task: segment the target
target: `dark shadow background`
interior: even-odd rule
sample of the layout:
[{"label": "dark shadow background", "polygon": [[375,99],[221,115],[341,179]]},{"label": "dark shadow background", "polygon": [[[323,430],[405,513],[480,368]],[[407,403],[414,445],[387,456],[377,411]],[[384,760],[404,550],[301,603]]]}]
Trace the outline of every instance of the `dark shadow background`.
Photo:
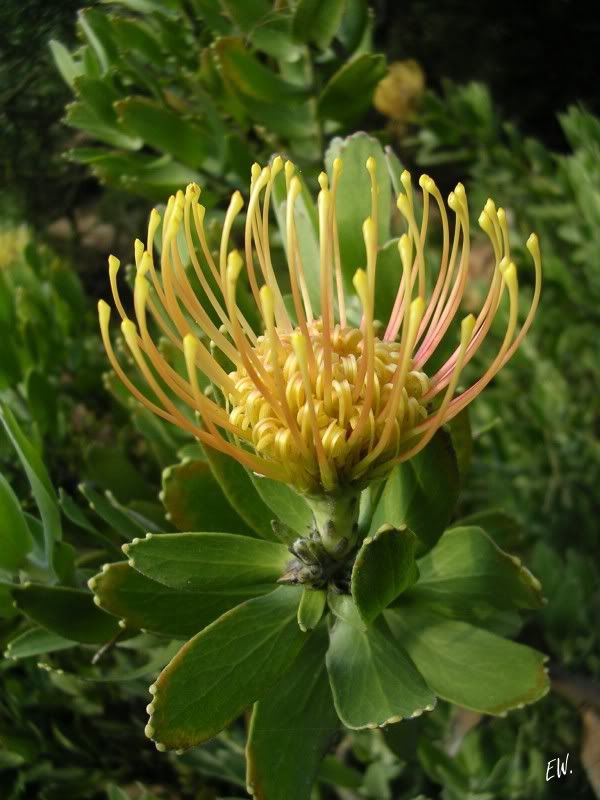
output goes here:
[{"label": "dark shadow background", "polygon": [[536,136],[552,149],[564,150],[565,141],[556,119],[556,112],[575,102],[581,102],[593,112],[600,113],[600,9],[596,3],[577,0],[507,0],[501,3],[482,2],[476,3],[459,0],[378,0],[377,6],[376,48],[387,52],[390,61],[413,57],[423,66],[429,88],[439,89],[442,79],[447,78],[457,82],[481,81],[489,85],[492,96],[507,117],[517,122],[525,132]]}]

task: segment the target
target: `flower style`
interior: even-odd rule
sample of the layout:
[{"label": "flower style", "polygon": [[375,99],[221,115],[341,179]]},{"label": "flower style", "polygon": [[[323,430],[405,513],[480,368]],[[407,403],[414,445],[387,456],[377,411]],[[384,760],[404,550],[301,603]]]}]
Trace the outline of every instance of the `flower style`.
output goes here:
[{"label": "flower style", "polygon": [[[464,188],[460,182],[447,198],[453,225],[437,185],[427,174],[420,177],[421,202],[414,197],[409,172],[403,172],[397,206],[408,228],[398,241],[398,291],[385,328],[374,319],[378,252],[378,187],[374,157],[365,163],[371,180],[371,214],[364,222],[365,268],[357,270],[352,280],[362,308],[362,320],[350,325],[344,292],[336,207],[342,161],[334,160],[331,180],[322,172],[318,199],[320,308],[311,299],[299,245],[297,201],[303,187],[292,163],[276,157],[268,167],[253,166],[244,231],[244,255],[230,247],[231,231],[244,203],[240,192],[234,192],[224,219],[218,257],[214,259],[204,229],[205,208],[199,203],[200,188],[194,183],[170,198],[162,221],[160,270],[155,262],[154,245],[161,218],[156,210],[151,211],[146,243],[135,241],[136,274],[133,302],[137,324],[128,316],[117,287],[118,259],[109,257],[110,282],[125,341],[147,388],[144,392],[129,377],[117,359],[109,335],[110,307],[102,300],[98,307],[104,345],[114,370],[131,393],[152,412],[194,435],[203,445],[229,455],[255,473],[290,484],[299,492],[319,496],[356,491],[423,449],[438,429],[471,403],[513,355],[533,321],[541,291],[541,263],[538,239],[533,233],[526,242],[536,270],[533,296],[523,324],[518,330],[519,296],[516,265],[511,258],[506,213],[489,199],[478,221],[493,246],[495,265],[487,295],[477,316],[470,314],[461,321],[459,344],[446,362],[433,373],[426,366],[457,314],[468,281],[470,248],[469,212]],[[291,298],[287,303],[271,258],[269,218],[274,180],[282,170],[286,184],[285,241]],[[456,395],[460,372],[480,348],[506,295],[508,306],[506,330],[498,351],[478,379]],[[441,256],[437,272],[429,278],[425,248],[432,201],[437,205],[442,228]],[[255,331],[236,301],[236,287],[244,265],[254,302],[262,315],[262,330]],[[186,374],[170,363],[152,337],[151,326],[162,333],[184,356]],[[197,283],[206,299],[201,301],[192,284]]]}]

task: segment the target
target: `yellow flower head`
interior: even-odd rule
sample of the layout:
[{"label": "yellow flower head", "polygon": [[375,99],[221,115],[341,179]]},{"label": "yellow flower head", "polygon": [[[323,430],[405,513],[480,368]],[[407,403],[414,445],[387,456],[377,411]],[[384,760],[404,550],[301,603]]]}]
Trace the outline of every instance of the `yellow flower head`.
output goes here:
[{"label": "yellow flower head", "polygon": [[[131,380],[115,356],[109,334],[110,306],[100,300],[99,311],[103,340],[114,370],[133,395],[154,413],[194,435],[204,445],[230,455],[255,473],[289,483],[302,492],[327,495],[347,486],[357,489],[423,449],[443,423],[452,419],[477,396],[514,353],[533,321],[541,290],[541,265],[538,239],[533,233],[526,243],[535,265],[535,286],[529,311],[518,330],[519,298],[516,266],[511,259],[506,214],[489,199],[478,221],[492,243],[496,264],[480,313],[463,318],[456,351],[432,374],[426,365],[456,316],[468,281],[470,244],[469,216],[466,193],[461,183],[447,197],[452,219],[432,178],[421,175],[422,212],[418,215],[409,173],[403,172],[397,206],[408,228],[398,241],[398,288],[393,310],[384,328],[374,318],[378,249],[378,188],[374,158],[365,163],[371,179],[371,214],[363,223],[366,268],[357,270],[352,280],[362,308],[362,320],[354,326],[348,323],[336,212],[341,160],[334,161],[331,184],[322,172],[318,202],[320,265],[320,309],[317,315],[311,302],[297,235],[297,200],[302,188],[292,163],[276,158],[268,167],[253,166],[242,253],[230,247],[231,230],[244,205],[240,192],[234,192],[224,220],[218,256],[214,257],[206,239],[199,187],[194,184],[170,197],[162,222],[160,267],[155,263],[154,240],[161,221],[156,209],[150,215],[146,244],[135,241],[136,272],[133,305],[137,322],[130,319],[121,300],[117,283],[118,259],[109,257],[109,273],[115,305],[122,319],[121,330],[145,386],[143,391]],[[286,183],[285,240],[291,297],[287,305],[271,261],[269,215],[273,181],[283,169]],[[501,346],[481,376],[455,397],[461,371],[478,351],[502,302],[508,302],[507,326]],[[438,208],[442,229],[442,253],[437,270],[429,280],[425,246],[432,200]],[[260,331],[253,328],[236,301],[236,286],[243,269],[262,319]],[[153,332],[160,332],[184,355],[185,371],[178,370],[154,341]],[[192,283],[202,288],[202,303]]]}]

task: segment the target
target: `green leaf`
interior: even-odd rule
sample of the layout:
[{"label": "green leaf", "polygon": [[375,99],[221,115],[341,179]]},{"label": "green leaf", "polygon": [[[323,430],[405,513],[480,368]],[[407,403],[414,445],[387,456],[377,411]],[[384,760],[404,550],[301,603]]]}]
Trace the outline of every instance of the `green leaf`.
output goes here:
[{"label": "green leaf", "polygon": [[339,180],[336,202],[336,207],[340,245],[340,253],[345,286],[348,293],[354,293],[352,280],[357,268],[363,268],[366,262],[366,254],[363,237],[362,228],[365,219],[371,215],[371,181],[366,166],[367,159],[372,156],[376,162],[376,176],[379,189],[378,238],[380,247],[390,239],[391,197],[390,180],[385,157],[379,141],[364,133],[358,133],[345,139],[337,138],[333,139],[326,153],[325,159],[329,176],[331,181],[333,160],[338,157],[342,159],[343,167]]},{"label": "green leaf", "polygon": [[54,62],[64,81],[73,89],[75,79],[81,75],[83,71],[82,66],[74,60],[67,48],[60,42],[56,40],[50,40],[49,45]]},{"label": "green leaf", "polygon": [[439,430],[428,445],[413,458],[394,467],[386,482],[373,516],[370,530],[371,534],[385,524],[395,527],[407,526],[419,537],[421,549],[431,549],[448,525],[458,497],[459,489],[459,477],[457,461],[449,434],[443,430]]},{"label": "green leaf", "polygon": [[43,628],[31,628],[12,639],[8,644],[5,656],[14,660],[32,657],[68,649],[77,646],[77,642],[65,638]]},{"label": "green leaf", "polygon": [[37,425],[40,433],[43,436],[57,428],[58,410],[57,395],[46,374],[37,368],[28,370],[25,381],[25,393],[31,414]]},{"label": "green leaf", "polygon": [[296,620],[299,591],[298,587],[280,587],[273,592],[249,601],[229,611],[188,642],[163,671],[152,688],[154,696],[147,734],[163,747],[179,749],[194,746],[212,737],[238,716],[247,706],[263,697],[273,685],[291,667],[307,637],[299,629]]},{"label": "green leaf", "polygon": [[325,50],[338,30],[345,6],[347,0],[301,0],[297,5],[292,24],[293,33],[298,40],[304,42],[314,42],[320,49]]},{"label": "green leaf", "polygon": [[248,33],[268,15],[272,12],[271,4],[266,0],[220,0],[228,14],[234,21],[243,33]]},{"label": "green leaf", "polygon": [[327,632],[322,628],[311,636],[289,672],[282,677],[265,698],[255,704],[249,731],[247,749],[247,780],[248,790],[256,800],[268,800],[275,797],[283,797],[287,800],[309,800],[319,764],[339,724],[334,707],[324,662],[327,645]]},{"label": "green leaf", "polygon": [[134,569],[126,561],[105,566],[102,572],[90,579],[88,586],[93,591],[97,605],[111,614],[125,621],[128,628],[136,628],[182,639],[188,639],[230,609],[251,598],[272,590],[272,584],[244,586],[220,590],[208,588],[204,591],[186,591],[172,588],[149,578]]},{"label": "green leaf", "polygon": [[155,64],[163,58],[163,49],[149,27],[139,20],[118,17],[114,17],[109,20],[120,50],[129,53],[134,51],[136,56],[142,58],[151,64]]},{"label": "green leaf", "polygon": [[413,532],[405,528],[400,530],[389,527],[384,527],[378,531],[376,535],[365,539],[353,565],[351,581],[352,596],[362,619],[366,623],[372,622],[388,605],[417,581],[419,573],[415,560],[415,554],[417,539]]},{"label": "green leaf", "polygon": [[451,527],[461,527],[476,526],[482,528],[500,548],[507,550],[519,548],[522,544],[523,531],[519,523],[509,514],[499,509],[490,509],[468,515],[453,523]]},{"label": "green leaf", "polygon": [[0,419],[3,423],[6,431],[18,455],[30,483],[32,492],[40,513],[43,522],[45,557],[47,565],[51,565],[54,542],[62,539],[60,512],[56,495],[42,460],[39,454],[25,436],[8,406],[0,404]]},{"label": "green leaf", "polygon": [[540,699],[548,692],[549,684],[542,654],[526,646],[507,640],[464,622],[446,619],[432,612],[416,608],[405,608],[386,612],[386,617],[396,636],[400,638],[417,667],[434,691],[443,699],[480,712],[499,715],[509,710]]},{"label": "green leaf", "polygon": [[162,488],[161,499],[170,519],[179,530],[184,531],[222,530],[240,534],[254,536],[254,531],[242,520],[229,503],[206,461],[191,460],[165,468],[162,475]]},{"label": "green leaf", "polygon": [[377,262],[377,275],[375,287],[375,319],[386,325],[391,315],[401,279],[401,263],[398,248],[398,239],[391,239],[379,250]]},{"label": "green leaf", "polygon": [[33,548],[33,540],[18,500],[4,476],[0,472],[0,568],[4,569],[11,573],[15,573],[18,569],[24,565],[27,556]]},{"label": "green leaf", "polygon": [[116,108],[120,121],[133,135],[138,136],[148,145],[162,152],[169,153],[179,161],[191,167],[200,167],[213,155],[214,145],[207,139],[206,128],[198,126],[176,113],[153,101],[140,97],[131,97],[116,103]]},{"label": "green leaf", "polygon": [[392,186],[393,195],[395,196],[404,192],[404,190],[400,178],[405,168],[389,145],[385,147],[385,156]]},{"label": "green leaf", "polygon": [[88,8],[78,12],[78,25],[92,48],[102,72],[107,72],[111,66],[118,58],[116,44],[113,39],[109,22],[105,14],[96,9]]},{"label": "green leaf", "polygon": [[0,620],[10,620],[17,616],[18,612],[14,605],[13,599],[11,593],[13,584],[11,583],[0,581]]},{"label": "green leaf", "polygon": [[127,503],[135,499],[145,499],[149,500],[155,498],[155,489],[141,476],[139,471],[121,450],[114,446],[110,447],[93,442],[85,451],[85,476],[87,480],[96,483],[104,489],[112,491],[121,502]]},{"label": "green leaf", "polygon": [[297,618],[300,629],[304,632],[315,629],[319,623],[322,617],[326,606],[327,598],[327,593],[323,590],[305,586],[302,595],[298,610]]},{"label": "green leaf", "polygon": [[354,57],[340,67],[327,83],[320,95],[318,101],[318,115],[323,119],[333,120],[349,126],[358,121],[370,108],[374,90],[379,82],[387,73],[385,56],[381,54],[369,54],[365,53]]},{"label": "green leaf", "polygon": [[121,555],[120,547],[108,537],[102,533],[93,525],[84,512],[75,502],[71,496],[66,493],[63,489],[59,489],[59,501],[61,509],[67,519],[76,526],[84,531],[97,541],[110,552],[118,557]]},{"label": "green leaf", "polygon": [[462,411],[447,424],[447,429],[450,435],[457,460],[458,468],[461,481],[464,482],[466,476],[471,462],[473,446],[469,407],[468,406]]},{"label": "green leaf", "polygon": [[340,41],[348,52],[352,53],[359,47],[369,25],[369,8],[367,0],[346,0],[344,13],[337,34]]},{"label": "green leaf", "polygon": [[338,618],[330,633],[330,644],[327,654],[327,666],[336,709],[341,721],[352,730],[386,725],[404,718],[417,716],[426,710],[432,710],[436,702],[435,697],[397,639],[393,637],[386,623],[381,619],[367,629],[362,630]]},{"label": "green leaf", "polygon": [[138,137],[131,136],[124,132],[116,125],[107,124],[87,103],[77,101],[69,104],[66,108],[65,122],[73,127],[80,129],[103,142],[118,148],[129,150],[138,150],[144,142]]},{"label": "green leaf", "polygon": [[120,630],[116,619],[95,606],[91,592],[72,588],[34,584],[30,583],[14,587],[12,591],[15,604],[25,615],[38,624],[52,632],[71,640],[88,644],[103,643],[114,637]]},{"label": "green leaf", "polygon": [[483,617],[488,609],[503,609],[518,608],[537,609],[543,606],[542,586],[518,558],[502,551],[482,529],[477,527],[457,527],[446,531],[434,548],[419,561],[420,579],[407,595],[407,600],[424,603],[445,614],[479,615]]},{"label": "green leaf", "polygon": [[145,539],[136,539],[130,544],[123,547],[134,567],[148,577],[173,588],[188,590],[230,589],[259,586],[276,581],[283,573],[290,558],[289,553],[284,545],[232,534],[207,532],[200,533],[148,534]]},{"label": "green leaf", "polygon": [[258,477],[249,472],[251,479],[257,493],[266,504],[273,512],[276,518],[282,521],[300,535],[305,535],[313,526],[313,514],[303,497],[286,484],[266,478]]},{"label": "green leaf", "polygon": [[97,491],[88,483],[81,483],[78,488],[88,502],[90,506],[108,525],[112,529],[126,539],[129,539],[147,533],[145,527],[125,513],[108,492],[102,493]]},{"label": "green leaf", "polygon": [[261,538],[273,541],[277,538],[272,531],[271,522],[274,514],[258,495],[248,473],[243,466],[230,457],[206,447],[206,457],[211,469],[225,496],[231,505],[239,515]]},{"label": "green leaf", "polygon": [[[218,39],[212,46],[221,70],[221,75],[226,84],[233,88],[246,102],[254,100],[270,104],[283,103],[297,103],[307,96],[306,90],[286,81],[251,55],[245,46],[243,40],[232,37]],[[251,103],[247,108],[252,109]]]}]

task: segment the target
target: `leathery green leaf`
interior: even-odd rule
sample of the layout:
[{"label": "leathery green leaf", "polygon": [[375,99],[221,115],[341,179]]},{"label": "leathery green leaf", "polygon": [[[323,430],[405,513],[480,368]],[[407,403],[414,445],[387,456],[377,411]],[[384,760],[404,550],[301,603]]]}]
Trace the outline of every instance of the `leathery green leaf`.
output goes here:
[{"label": "leathery green leaf", "polygon": [[327,600],[327,593],[323,590],[305,586],[303,589],[302,597],[299,605],[297,618],[300,629],[305,632],[316,628],[320,621],[324,612]]},{"label": "leathery green leaf", "polygon": [[326,661],[336,710],[343,723],[351,729],[372,728],[418,716],[424,711],[432,710],[436,701],[435,696],[399,642],[392,634],[384,620],[380,619],[366,629],[361,629],[339,618],[332,627]]},{"label": "leathery green leaf", "polygon": [[15,572],[23,565],[28,554],[33,549],[33,540],[18,500],[4,476],[0,473],[0,567],[10,572]]},{"label": "leathery green leaf", "polygon": [[447,619],[427,609],[409,607],[386,612],[386,617],[396,636],[401,639],[409,654],[431,687],[441,698],[476,711],[497,715],[536,701],[545,695],[549,688],[544,655],[528,647],[505,639],[464,622]]},{"label": "leathery green leaf", "polygon": [[132,543],[123,547],[133,567],[148,577],[173,588],[187,590],[230,589],[272,583],[283,574],[291,556],[284,545],[227,533],[202,532],[198,533],[148,534],[145,539],[134,539]]},{"label": "leathery green leaf", "polygon": [[407,599],[436,608],[442,613],[465,611],[470,614],[475,607],[498,609],[523,608],[534,609],[543,607],[542,586],[518,558],[502,551],[480,527],[455,527],[445,532],[436,546],[419,561],[420,579],[407,595]]},{"label": "leathery green leaf", "polygon": [[206,461],[190,460],[168,467],[163,471],[161,499],[168,513],[169,518],[180,531],[224,530],[234,533],[255,536],[254,532],[241,518],[229,503]]},{"label": "leathery green leaf", "polygon": [[154,696],[149,708],[151,715],[145,733],[162,748],[178,749],[191,747],[212,737],[238,716],[249,705],[262,698],[293,663],[306,640],[307,635],[301,632],[295,619],[301,591],[296,587],[281,587],[269,594],[249,601],[229,611],[185,644],[161,674],[150,690]]},{"label": "leathery green leaf", "polygon": [[88,586],[94,593],[95,601],[99,607],[124,621],[128,628],[137,628],[181,639],[188,639],[230,609],[251,598],[272,591],[272,584],[232,587],[226,590],[186,591],[170,587],[149,578],[134,569],[127,562],[119,562],[105,566],[99,574],[90,579]]},{"label": "leathery green leaf", "polygon": [[343,170],[340,176],[336,200],[336,207],[340,245],[340,253],[345,286],[347,291],[353,294],[352,278],[358,268],[363,268],[366,262],[366,254],[362,230],[365,219],[371,215],[371,180],[366,165],[368,157],[374,157],[376,164],[376,177],[379,189],[378,198],[378,242],[380,247],[390,239],[391,185],[385,157],[381,146],[377,140],[364,133],[357,133],[345,139],[337,138],[333,139],[326,153],[325,159],[330,182],[332,178],[333,160],[338,157],[342,160]]},{"label": "leathery green leaf", "polygon": [[12,594],[16,605],[27,617],[41,626],[63,637],[77,642],[89,644],[103,643],[114,637],[120,629],[117,620],[97,607],[94,603],[92,594],[88,591],[67,587],[42,585],[29,583],[13,587]]},{"label": "leathery green leaf", "polygon": [[250,474],[251,479],[257,492],[261,498],[273,512],[276,518],[280,520],[301,535],[305,535],[313,526],[313,514],[303,497],[286,484],[266,478],[257,477]]},{"label": "leathery green leaf", "polygon": [[415,561],[416,537],[410,530],[384,527],[373,537],[367,537],[358,553],[352,570],[351,585],[352,595],[363,622],[370,623],[394,600],[403,592],[416,582],[419,572]]},{"label": "leathery green leaf", "polygon": [[274,797],[284,797],[288,800],[309,800],[320,761],[339,725],[333,702],[325,665],[325,655],[327,647],[327,633],[323,627],[313,633],[288,673],[283,676],[266,697],[255,704],[251,721],[246,752],[248,792],[257,800],[269,800]]},{"label": "leathery green leaf", "polygon": [[370,529],[371,534],[385,524],[397,527],[406,525],[420,538],[420,551],[431,549],[448,525],[458,497],[459,489],[459,477],[457,460],[449,434],[443,430],[439,430],[428,445],[413,458],[394,467],[386,482],[373,516]]}]

